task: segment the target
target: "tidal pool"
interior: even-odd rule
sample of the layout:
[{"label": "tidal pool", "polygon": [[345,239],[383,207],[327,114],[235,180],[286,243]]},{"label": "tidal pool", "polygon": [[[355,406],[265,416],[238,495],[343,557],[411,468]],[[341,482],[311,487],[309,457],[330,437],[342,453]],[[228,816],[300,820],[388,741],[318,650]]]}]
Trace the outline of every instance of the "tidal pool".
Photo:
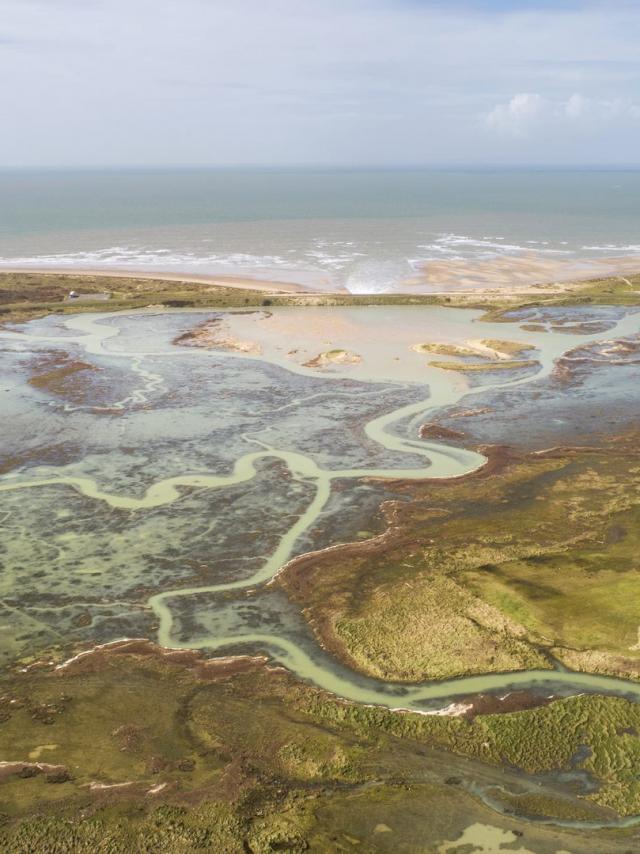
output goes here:
[{"label": "tidal pool", "polygon": [[[428,711],[452,696],[527,686],[552,693],[612,692],[640,698],[640,686],[619,679],[562,671],[540,671],[490,675],[411,686],[393,685],[352,673],[318,648],[302,616],[269,583],[285,564],[300,553],[369,535],[382,524],[374,509],[385,498],[385,480],[456,477],[482,467],[486,458],[469,447],[419,439],[418,426],[453,405],[473,406],[482,396],[499,394],[507,414],[510,396],[542,386],[564,353],[601,341],[638,335],[640,314],[589,309],[589,324],[544,317],[544,330],[531,330],[531,317],[514,317],[511,323],[487,323],[473,310],[400,306],[363,308],[279,308],[263,312],[201,312],[158,310],[44,319],[1,332],[4,474],[0,480],[0,510],[3,530],[0,599],[5,610],[0,647],[5,660],[79,642],[106,642],[124,636],[147,636],[165,646],[220,651],[262,650],[296,674],[350,700]],[[458,372],[431,366],[429,357],[412,349],[425,341],[461,345],[477,340],[508,340],[527,347],[533,371],[486,371],[479,383]],[[227,349],[183,346],[175,341],[206,320],[225,324]],[[340,349],[358,355],[352,362],[310,366],[317,354]],[[234,350],[233,341],[252,342],[253,352]]]}]

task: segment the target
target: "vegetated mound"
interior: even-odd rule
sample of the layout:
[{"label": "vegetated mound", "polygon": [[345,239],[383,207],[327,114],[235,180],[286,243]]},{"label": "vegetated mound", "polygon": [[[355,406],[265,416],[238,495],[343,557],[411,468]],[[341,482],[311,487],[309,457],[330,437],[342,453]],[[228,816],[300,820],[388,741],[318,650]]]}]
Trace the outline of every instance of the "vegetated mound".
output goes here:
[{"label": "vegetated mound", "polygon": [[539,363],[533,359],[518,359],[513,357],[521,356],[535,349],[532,345],[526,343],[495,339],[480,339],[476,340],[468,340],[462,345],[446,342],[427,342],[413,345],[411,349],[418,353],[431,354],[457,358],[461,361],[435,360],[428,362],[431,367],[460,372],[486,372],[512,370],[521,370],[536,367]]},{"label": "vegetated mound", "polygon": [[322,368],[334,365],[353,365],[358,364],[363,360],[360,355],[344,349],[334,349],[319,354],[308,361],[304,363],[304,367],[313,368]]},{"label": "vegetated mound", "polygon": [[535,360],[498,360],[494,361],[474,362],[462,362],[430,361],[429,366],[451,371],[464,372],[483,372],[504,371],[521,370],[536,367],[540,364]]},{"label": "vegetated mound", "polygon": [[427,439],[454,440],[464,438],[465,434],[463,432],[434,423],[426,423],[420,426],[419,433],[420,438]]},{"label": "vegetated mound", "polygon": [[438,342],[432,342],[428,343],[422,343],[413,345],[411,349],[418,353],[427,353],[439,355],[456,356],[463,356],[478,357],[478,352],[476,349],[450,343]]},{"label": "vegetated mound", "polygon": [[384,504],[389,530],[378,538],[296,558],[278,577],[278,582],[300,606],[324,647],[358,671],[392,681],[419,681],[474,673],[540,667],[559,659],[578,669],[638,679],[640,675],[640,580],[638,556],[640,552],[640,458],[636,437],[620,437],[602,449],[560,449],[504,459],[502,464],[453,481],[394,484],[400,500]]}]

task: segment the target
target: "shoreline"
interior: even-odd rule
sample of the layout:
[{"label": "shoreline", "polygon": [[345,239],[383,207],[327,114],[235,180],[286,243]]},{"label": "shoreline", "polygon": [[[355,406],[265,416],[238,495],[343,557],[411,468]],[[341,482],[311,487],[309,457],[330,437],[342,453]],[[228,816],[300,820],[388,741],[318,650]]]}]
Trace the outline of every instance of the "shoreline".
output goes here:
[{"label": "shoreline", "polygon": [[[288,296],[316,298],[329,297],[376,298],[380,300],[405,297],[420,298],[454,297],[503,298],[526,296],[545,296],[569,294],[582,285],[607,279],[619,279],[627,283],[626,277],[634,275],[640,271],[640,257],[628,256],[620,259],[577,260],[570,266],[566,261],[564,271],[533,262],[531,272],[522,276],[522,265],[527,259],[500,258],[470,262],[451,261],[445,262],[434,261],[424,266],[422,273],[398,282],[396,288],[386,291],[350,291],[343,286],[316,288],[297,282],[252,277],[246,273],[230,274],[203,274],[135,268],[108,267],[20,266],[0,265],[0,275],[26,275],[61,276],[81,279],[86,277],[156,281],[160,283],[202,285],[207,288],[228,288],[240,291],[259,292],[269,296]],[[438,287],[432,281],[434,276],[438,278]]]}]

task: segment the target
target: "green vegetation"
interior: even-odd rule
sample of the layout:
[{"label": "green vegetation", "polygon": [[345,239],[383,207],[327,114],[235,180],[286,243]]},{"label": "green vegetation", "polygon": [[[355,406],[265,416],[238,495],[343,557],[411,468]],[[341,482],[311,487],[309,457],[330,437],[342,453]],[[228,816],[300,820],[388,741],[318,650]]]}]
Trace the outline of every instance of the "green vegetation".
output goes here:
[{"label": "green vegetation", "polygon": [[377,727],[394,736],[433,743],[459,754],[474,757],[500,766],[509,765],[531,774],[572,769],[587,772],[599,785],[598,790],[582,796],[582,802],[589,801],[613,810],[620,815],[640,814],[640,782],[636,774],[640,755],[640,705],[620,698],[596,696],[579,696],[553,702],[547,706],[510,714],[480,716],[470,721],[462,717],[398,715],[379,709],[366,708],[344,704],[337,706],[318,704],[314,706],[315,715],[336,717],[363,735]]},{"label": "green vegetation", "polygon": [[[414,345],[412,349],[416,352],[450,356],[495,359],[502,359],[523,354],[533,349],[531,345],[510,341],[490,339],[484,339],[476,342],[469,342],[469,346],[464,346],[442,342],[423,343]],[[453,364],[451,363],[431,362],[436,365]]]},{"label": "green vegetation", "polygon": [[[383,679],[419,681],[426,677],[441,679],[464,674],[542,668],[550,666],[546,658],[523,639],[525,634],[519,625],[505,616],[498,608],[489,605],[446,574],[418,575],[410,581],[403,571],[403,581],[398,585],[393,581],[381,585],[371,592],[363,608],[335,620],[335,632],[361,670]],[[389,567],[390,576],[404,568],[395,564]]]},{"label": "green vegetation", "polygon": [[[505,805],[529,795],[528,814],[606,821],[640,810],[640,787],[635,774],[640,748],[640,707],[616,698],[578,697],[528,711],[466,719],[401,713],[343,702],[256,660],[208,664],[187,653],[165,654],[149,643],[123,645],[93,652],[60,671],[40,664],[2,678],[0,710],[0,793],[3,815],[0,825],[0,846],[13,852],[189,852],[241,852],[365,850],[432,851],[446,838],[456,838],[473,820],[502,826],[503,819],[457,786],[456,772],[486,779],[489,786],[501,784]],[[568,792],[560,801],[553,787],[527,780],[527,773],[559,772],[572,765],[591,775],[598,787],[587,795]],[[571,851],[587,853],[595,835],[573,833]],[[607,850],[622,852],[631,832],[608,835]],[[505,763],[517,770],[490,770]]]},{"label": "green vegetation", "polygon": [[533,349],[531,345],[507,340],[497,339],[483,339],[478,342],[481,346],[493,351],[499,357],[503,358],[511,356],[519,356]]},{"label": "green vegetation", "polygon": [[[0,272],[0,322],[16,322],[53,313],[61,314],[97,311],[116,311],[155,305],[211,308],[292,305],[439,305],[485,309],[487,319],[501,320],[504,311],[526,306],[591,304],[634,305],[640,303],[640,273],[629,277],[614,277],[553,286],[540,286],[540,296],[520,293],[477,293],[441,295],[374,294],[370,295],[281,293],[205,284],[197,282],[103,275]],[[81,290],[84,294],[109,292],[112,296],[108,301],[66,300],[69,290]]]},{"label": "green vegetation", "polygon": [[335,364],[356,364],[360,362],[361,358],[358,354],[342,349],[334,349],[322,353],[304,363],[305,367],[317,368],[329,366]]},{"label": "green vegetation", "polygon": [[442,342],[423,343],[414,345],[412,349],[416,352],[458,357],[465,359],[478,359],[482,361],[430,361],[429,365],[440,369],[461,372],[488,372],[508,370],[515,370],[535,367],[539,364],[536,360],[511,359],[512,356],[519,356],[530,351],[533,347],[516,342],[502,340],[484,339],[476,342],[472,341],[468,342],[469,346],[463,346]]},{"label": "green vegetation", "polygon": [[[640,455],[634,438],[601,451],[559,451],[515,461],[496,473],[486,471],[460,481],[397,485],[399,494],[412,497],[387,510],[395,523],[391,534],[380,544],[358,544],[296,561],[277,579],[304,610],[324,645],[350,665],[366,673],[388,679],[410,681],[542,666],[550,654],[576,669],[640,677]],[[479,482],[483,501],[478,502]]]},{"label": "green vegetation", "polygon": [[562,287],[550,285],[540,287],[541,293],[540,298],[532,299],[521,296],[511,299],[511,305],[508,298],[488,299],[484,306],[487,310],[483,319],[491,321],[504,321],[504,312],[517,308],[547,306],[604,305],[637,305],[640,301],[640,273],[625,277],[618,276],[596,279],[592,279],[574,283],[565,283]]},{"label": "green vegetation", "polygon": [[[191,282],[118,276],[22,273],[0,273],[0,322],[18,322],[54,313],[61,314],[114,311],[140,308],[152,305],[162,305],[172,307],[233,307],[262,305],[266,294],[256,291]],[[96,299],[67,300],[70,290],[80,290],[85,294],[96,293]],[[107,291],[111,296],[106,302],[97,296]]]}]

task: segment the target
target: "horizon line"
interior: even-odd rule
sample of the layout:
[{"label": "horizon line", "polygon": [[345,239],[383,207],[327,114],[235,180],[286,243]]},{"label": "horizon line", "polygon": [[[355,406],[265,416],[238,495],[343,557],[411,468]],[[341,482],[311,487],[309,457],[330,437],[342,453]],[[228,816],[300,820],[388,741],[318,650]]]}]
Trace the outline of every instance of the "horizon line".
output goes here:
[{"label": "horizon line", "polygon": [[0,173],[23,172],[82,172],[143,171],[147,172],[168,171],[226,171],[230,172],[247,171],[291,172],[298,171],[334,171],[365,172],[380,171],[399,172],[422,171],[566,171],[640,171],[640,163],[586,163],[582,164],[568,163],[517,163],[509,164],[489,162],[479,163],[461,162],[448,163],[384,164],[317,163],[267,164],[182,164],[178,163],[156,164],[102,164],[54,165],[50,164],[36,165],[0,165]]}]

